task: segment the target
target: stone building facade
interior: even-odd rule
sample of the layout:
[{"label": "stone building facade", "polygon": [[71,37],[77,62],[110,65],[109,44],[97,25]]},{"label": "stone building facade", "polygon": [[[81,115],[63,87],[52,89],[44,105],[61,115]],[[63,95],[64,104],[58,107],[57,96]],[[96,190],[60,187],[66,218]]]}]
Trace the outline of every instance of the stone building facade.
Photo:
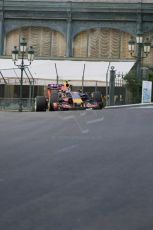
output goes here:
[{"label": "stone building facade", "polygon": [[[131,36],[135,36],[139,32],[144,33],[144,38],[147,37],[152,38],[153,34],[153,2],[150,0],[137,1],[139,0],[93,0],[83,0],[72,1],[60,0],[35,0],[31,1],[27,0],[1,0],[0,5],[0,55],[9,56],[14,45],[18,46],[20,36],[24,36],[28,40],[28,45],[31,45],[35,48],[35,57],[51,57],[49,58],[60,57],[99,58],[104,60],[109,59],[129,59],[131,58],[128,52],[128,41]],[[153,50],[145,61],[145,64],[152,65],[153,63]]]},{"label": "stone building facade", "polygon": [[[135,37],[137,33],[143,33],[144,39],[148,37],[152,40],[153,36],[153,0],[73,0],[69,1],[63,0],[0,0],[0,52],[1,58],[6,57],[11,57],[11,52],[14,45],[19,46],[19,42],[21,35],[26,38],[28,45],[32,45],[35,51],[35,57],[41,59],[70,58],[110,60],[131,60],[132,58],[128,51],[128,42],[131,36]],[[143,65],[149,67],[153,67],[153,49],[151,49],[151,53],[147,58],[143,59]]]}]

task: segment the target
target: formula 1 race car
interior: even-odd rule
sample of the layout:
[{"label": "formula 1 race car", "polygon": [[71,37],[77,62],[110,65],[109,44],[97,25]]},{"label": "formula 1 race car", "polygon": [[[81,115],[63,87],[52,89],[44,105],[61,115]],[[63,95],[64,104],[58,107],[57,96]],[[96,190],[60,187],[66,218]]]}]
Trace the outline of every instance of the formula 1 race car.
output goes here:
[{"label": "formula 1 race car", "polygon": [[49,84],[48,87],[47,92],[47,96],[37,96],[35,99],[35,111],[47,111],[45,110],[54,111],[74,110],[94,109],[99,109],[101,108],[99,102],[90,98],[89,97],[87,94],[83,94],[79,92],[75,92],[70,90],[70,87],[68,83],[64,84]]}]

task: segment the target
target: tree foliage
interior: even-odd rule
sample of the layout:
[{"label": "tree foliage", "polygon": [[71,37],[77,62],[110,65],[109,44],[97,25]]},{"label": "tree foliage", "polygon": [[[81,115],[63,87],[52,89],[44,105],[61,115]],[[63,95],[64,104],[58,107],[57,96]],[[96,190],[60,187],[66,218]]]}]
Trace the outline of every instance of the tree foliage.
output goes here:
[{"label": "tree foliage", "polygon": [[[151,81],[152,81],[152,88],[153,86],[153,72],[150,72],[148,76],[148,80]],[[153,88],[152,90],[152,102],[153,100]]]},{"label": "tree foliage", "polygon": [[148,76],[148,80],[153,82],[153,72],[150,72]]},{"label": "tree foliage", "polygon": [[139,103],[141,100],[141,96],[142,84],[142,80],[139,80],[136,75],[135,69],[133,70],[132,70],[124,77],[124,81],[125,79],[127,89],[131,92],[132,96],[132,103]]},{"label": "tree foliage", "polygon": [[[132,96],[132,103],[137,103],[141,102],[142,86],[142,80],[144,79],[141,79],[141,80],[137,78],[135,69],[131,70],[124,78],[124,81],[125,79],[127,89],[129,90]],[[147,80],[152,81],[152,86],[153,84],[153,72],[150,72],[148,75]],[[152,91],[152,101],[153,99],[153,89]]]}]

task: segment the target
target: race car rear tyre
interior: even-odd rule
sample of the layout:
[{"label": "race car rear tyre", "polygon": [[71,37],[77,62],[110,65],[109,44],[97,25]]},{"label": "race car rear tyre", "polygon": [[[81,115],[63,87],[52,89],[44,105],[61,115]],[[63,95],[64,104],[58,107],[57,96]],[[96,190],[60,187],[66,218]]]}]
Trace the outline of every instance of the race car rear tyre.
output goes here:
[{"label": "race car rear tyre", "polygon": [[54,106],[55,105],[53,104],[58,102],[58,92],[54,91],[56,92],[53,91],[50,96],[49,107],[49,111],[54,111],[55,110]]},{"label": "race car rear tyre", "polygon": [[92,98],[97,101],[97,102],[102,101],[101,94],[101,92],[97,91],[98,92],[93,92],[92,94]]},{"label": "race car rear tyre", "polygon": [[36,96],[35,101],[35,111],[37,112],[42,111],[46,112],[47,106],[47,102],[45,97],[43,96]]},{"label": "race car rear tyre", "polygon": [[97,91],[98,92],[93,92],[92,95],[93,100],[97,102],[99,106],[99,109],[102,109],[103,107],[102,95],[101,92]]}]

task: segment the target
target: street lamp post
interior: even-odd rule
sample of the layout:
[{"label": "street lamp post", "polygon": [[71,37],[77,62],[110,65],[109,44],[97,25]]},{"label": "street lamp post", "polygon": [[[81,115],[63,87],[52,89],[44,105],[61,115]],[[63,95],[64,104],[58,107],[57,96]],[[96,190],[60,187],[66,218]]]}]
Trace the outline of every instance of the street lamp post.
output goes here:
[{"label": "street lamp post", "polygon": [[[15,45],[14,48],[12,51],[12,59],[14,63],[14,65],[16,65],[21,71],[20,88],[20,96],[19,107],[19,111],[22,112],[22,103],[23,91],[22,93],[23,85],[23,72],[25,68],[26,67],[31,65],[31,63],[34,59],[34,51],[32,46],[29,47],[28,52],[27,49],[27,43],[25,39],[26,38],[21,38],[20,43],[20,51]],[[29,62],[29,64],[24,65],[24,59],[26,52],[27,50],[27,58]],[[21,64],[17,64],[16,62],[18,61],[19,53],[21,54]]]},{"label": "street lamp post", "polygon": [[[138,33],[135,40],[133,37],[132,37],[128,43],[128,49],[131,56],[136,58],[136,75],[138,83],[141,83],[142,77],[141,68],[142,62],[141,64],[142,59],[147,57],[149,55],[151,46],[151,43],[147,37],[145,41],[143,41],[143,37],[141,33]],[[140,90],[139,86],[138,84],[136,91],[137,89],[137,99],[141,99],[139,98]]]},{"label": "street lamp post", "polygon": [[131,55],[131,56],[136,58],[136,69],[137,67],[136,71],[137,79],[140,80],[141,80],[142,76],[141,75],[141,61],[142,59],[147,57],[149,55],[151,46],[151,43],[147,37],[145,41],[143,41],[143,37],[141,33],[138,33],[135,40],[133,37],[129,40],[128,45],[128,50]]}]

